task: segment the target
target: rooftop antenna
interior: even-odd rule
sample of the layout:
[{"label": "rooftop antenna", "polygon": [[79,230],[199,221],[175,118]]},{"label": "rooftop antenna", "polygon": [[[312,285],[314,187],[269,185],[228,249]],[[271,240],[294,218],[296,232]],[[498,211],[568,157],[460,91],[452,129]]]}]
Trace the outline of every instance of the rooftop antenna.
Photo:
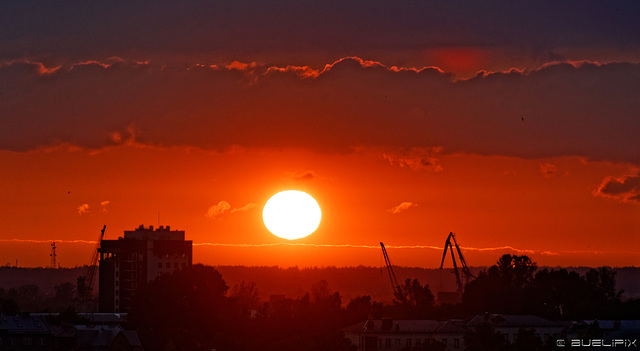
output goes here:
[{"label": "rooftop antenna", "polygon": [[56,257],[57,257],[56,252],[56,247],[55,242],[52,242],[51,246],[52,248],[52,253],[50,254],[51,258],[51,268],[55,269],[57,268],[57,264]]}]

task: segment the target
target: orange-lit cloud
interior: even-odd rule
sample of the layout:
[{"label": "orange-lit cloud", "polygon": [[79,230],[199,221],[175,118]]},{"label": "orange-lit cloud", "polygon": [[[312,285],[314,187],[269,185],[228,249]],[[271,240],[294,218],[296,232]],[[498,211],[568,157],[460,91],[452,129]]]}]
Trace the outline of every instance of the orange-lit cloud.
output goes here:
[{"label": "orange-lit cloud", "polygon": [[410,208],[419,206],[418,204],[410,202],[403,202],[398,205],[395,206],[387,211],[393,214],[396,214],[407,211]]},{"label": "orange-lit cloud", "polygon": [[206,216],[212,218],[217,218],[227,213],[241,212],[250,210],[256,207],[256,204],[252,203],[247,204],[238,208],[232,208],[228,201],[221,200],[218,204],[214,205],[209,208]]},{"label": "orange-lit cloud", "polygon": [[612,177],[608,177],[603,180],[599,187],[595,190],[594,195],[612,198],[620,201],[640,204],[640,175],[628,175],[618,178]]},{"label": "orange-lit cloud", "polygon": [[546,177],[550,177],[554,176],[557,172],[557,166],[551,163],[540,163],[539,166],[540,166],[540,170],[543,176]]},{"label": "orange-lit cloud", "polygon": [[213,218],[217,218],[222,215],[230,211],[231,210],[231,206],[228,202],[223,200],[218,203],[218,204],[214,205],[209,208],[207,213],[207,217]]},{"label": "orange-lit cloud", "polygon": [[80,205],[77,209],[79,215],[87,214],[89,211],[89,205],[85,203],[85,204]]},{"label": "orange-lit cloud", "polygon": [[106,201],[102,201],[100,204],[101,207],[103,212],[106,212],[107,210],[107,206],[110,205],[111,202],[109,200],[105,200]]},{"label": "orange-lit cloud", "polygon": [[382,157],[392,165],[396,165],[402,167],[406,167],[416,171],[425,170],[436,172],[441,172],[443,169],[438,158],[433,156],[441,152],[441,148],[414,148],[407,151],[388,151],[382,152]]},{"label": "orange-lit cloud", "polygon": [[305,172],[292,174],[290,177],[295,180],[300,181],[307,181],[315,179],[317,176],[314,171],[307,171]]},{"label": "orange-lit cloud", "polygon": [[[136,61],[108,63],[88,62],[59,70],[45,82],[36,72],[9,65],[0,66],[0,79],[15,87],[0,107],[0,115],[12,117],[9,127],[0,131],[0,149],[24,150],[60,143],[92,148],[125,143],[160,146],[189,146],[217,150],[233,147],[299,147],[325,152],[343,152],[363,147],[384,150],[384,156],[390,163],[408,168],[442,171],[437,153],[423,151],[439,149],[444,153],[461,153],[539,158],[558,156],[581,156],[589,159],[636,162],[635,150],[640,148],[635,132],[640,128],[638,120],[631,117],[640,107],[640,102],[624,92],[640,89],[637,81],[625,78],[640,73],[640,65],[629,63],[559,63],[528,71],[492,72],[467,80],[455,80],[438,70],[389,66],[351,56],[329,64],[313,78],[277,75],[272,66],[236,62],[228,65],[233,69],[189,70],[178,67],[161,70],[149,63]],[[248,76],[240,79],[235,71],[243,68]],[[65,129],[45,127],[51,125],[65,125]],[[625,128],[608,128],[619,123]],[[594,100],[593,95],[608,97]],[[616,113],[609,112],[614,104]]]},{"label": "orange-lit cloud", "polygon": [[[194,246],[228,247],[245,248],[276,247],[281,246],[330,248],[346,248],[369,249],[380,250],[380,245],[342,244],[324,244],[302,243],[281,242],[277,243],[249,244],[217,243],[205,242],[193,243]],[[543,255],[556,256],[564,254],[604,254],[613,252],[589,250],[546,250],[524,249],[509,246],[487,247],[474,247],[460,246],[461,250],[465,251],[486,252],[506,252],[515,253],[521,255]],[[385,245],[385,249],[414,250],[426,249],[428,250],[443,251],[443,247],[427,245]],[[631,254],[636,253],[631,251],[619,251],[622,253]]]}]

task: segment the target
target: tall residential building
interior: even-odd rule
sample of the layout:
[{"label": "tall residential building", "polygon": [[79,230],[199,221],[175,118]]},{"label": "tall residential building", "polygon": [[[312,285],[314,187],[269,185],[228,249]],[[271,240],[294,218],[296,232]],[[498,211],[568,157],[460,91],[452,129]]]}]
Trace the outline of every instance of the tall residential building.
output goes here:
[{"label": "tall residential building", "polygon": [[154,229],[153,225],[146,228],[142,225],[135,230],[124,232],[124,237],[120,237],[116,240],[102,240],[100,245],[99,278],[99,312],[128,312],[134,293],[138,287],[164,273],[168,273],[192,266],[192,241],[185,241],[185,231],[171,230],[169,226]]}]

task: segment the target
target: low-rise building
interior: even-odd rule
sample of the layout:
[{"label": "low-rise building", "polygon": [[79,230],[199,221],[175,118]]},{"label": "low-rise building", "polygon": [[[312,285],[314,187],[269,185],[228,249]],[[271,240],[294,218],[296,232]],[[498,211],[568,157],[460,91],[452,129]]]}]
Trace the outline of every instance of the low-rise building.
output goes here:
[{"label": "low-rise building", "polygon": [[530,315],[517,315],[483,314],[466,319],[453,319],[444,321],[428,320],[400,320],[382,319],[376,320],[370,319],[344,329],[345,337],[350,340],[356,345],[359,351],[396,351],[406,347],[418,346],[430,340],[434,340],[443,344],[447,350],[464,350],[464,335],[478,325],[488,323],[497,331],[505,335],[506,341],[513,342],[520,328],[534,329],[539,336],[544,340],[561,333],[564,328],[563,324],[549,321],[539,317]]},{"label": "low-rise building", "polygon": [[37,350],[52,350],[51,334],[43,317],[39,316],[32,316],[28,314],[22,314],[14,316],[0,315],[0,350],[22,350],[26,351]]}]

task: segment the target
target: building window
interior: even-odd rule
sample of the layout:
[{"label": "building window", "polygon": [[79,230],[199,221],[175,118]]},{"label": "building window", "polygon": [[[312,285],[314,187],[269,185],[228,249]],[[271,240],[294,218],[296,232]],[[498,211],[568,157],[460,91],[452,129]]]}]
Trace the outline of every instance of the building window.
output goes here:
[{"label": "building window", "polygon": [[186,268],[186,263],[184,262],[183,261],[182,266],[183,269]]},{"label": "building window", "polygon": [[406,347],[411,347],[412,345],[412,340],[411,338],[407,338],[406,341]]},{"label": "building window", "polygon": [[32,339],[30,338],[24,338],[23,340],[23,344],[26,345],[32,345]]},{"label": "building window", "polygon": [[457,349],[460,347],[460,340],[458,338],[454,338],[454,348]]},{"label": "building window", "polygon": [[45,339],[44,338],[40,338],[40,345],[42,346],[46,345]]},{"label": "building window", "polygon": [[395,347],[398,348],[401,346],[401,341],[398,337],[396,340],[395,338]]},{"label": "building window", "polygon": [[165,268],[166,267],[167,269],[171,268],[171,263],[170,262],[166,262]]},{"label": "building window", "polygon": [[174,269],[178,269],[179,267],[179,266],[178,262],[175,262],[174,265]]},{"label": "building window", "polygon": [[443,345],[446,347],[447,345],[447,340],[448,339],[444,338],[442,340]]},{"label": "building window", "polygon": [[385,348],[390,349],[391,347],[391,339],[389,338],[388,337],[385,341]]},{"label": "building window", "polygon": [[162,269],[162,262],[158,262],[158,269]]}]

